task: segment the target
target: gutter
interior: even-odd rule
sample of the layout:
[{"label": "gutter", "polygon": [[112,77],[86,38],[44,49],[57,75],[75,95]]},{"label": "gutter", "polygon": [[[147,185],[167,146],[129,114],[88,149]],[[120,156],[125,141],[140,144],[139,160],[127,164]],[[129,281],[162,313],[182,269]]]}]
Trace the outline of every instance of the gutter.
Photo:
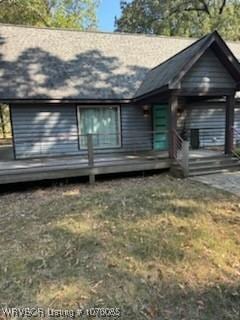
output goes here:
[{"label": "gutter", "polygon": [[54,104],[58,103],[67,104],[94,104],[103,104],[103,103],[107,104],[120,103],[124,104],[125,103],[131,103],[133,99],[36,99],[33,98],[29,99],[0,99],[0,102],[8,104],[15,103],[23,104],[24,103],[32,103],[30,104],[37,103],[45,103]]}]

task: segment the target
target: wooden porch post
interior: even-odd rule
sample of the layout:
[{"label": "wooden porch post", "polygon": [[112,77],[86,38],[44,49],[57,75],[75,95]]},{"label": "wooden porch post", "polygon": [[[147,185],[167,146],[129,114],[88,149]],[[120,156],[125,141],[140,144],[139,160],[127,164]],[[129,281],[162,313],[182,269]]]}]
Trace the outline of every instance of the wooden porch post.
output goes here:
[{"label": "wooden porch post", "polygon": [[95,182],[95,176],[92,171],[94,166],[94,155],[93,140],[93,136],[92,134],[88,134],[87,137],[88,154],[88,165],[90,170],[89,177],[89,182],[90,184],[94,184]]},{"label": "wooden porch post", "polygon": [[234,108],[235,100],[235,96],[234,94],[232,95],[227,96],[226,103],[226,108],[225,127],[225,154],[230,154],[232,153],[233,145],[233,131],[232,129],[234,125]]},{"label": "wooden porch post", "polygon": [[172,93],[169,99],[169,120],[170,118],[169,125],[169,155],[170,159],[174,159],[175,156],[177,151],[176,148],[176,137],[174,133],[175,130],[176,132],[177,126],[177,118],[178,100],[178,96],[174,95],[174,93]]}]

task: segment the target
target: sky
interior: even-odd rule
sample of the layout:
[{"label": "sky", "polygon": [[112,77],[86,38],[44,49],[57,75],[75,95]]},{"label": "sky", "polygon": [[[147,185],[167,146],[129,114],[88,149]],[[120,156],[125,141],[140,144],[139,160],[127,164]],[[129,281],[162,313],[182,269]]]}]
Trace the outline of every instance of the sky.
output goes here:
[{"label": "sky", "polygon": [[100,5],[98,11],[98,26],[100,31],[110,32],[114,31],[114,20],[115,16],[119,17],[121,12],[120,9],[120,0],[100,0]]}]

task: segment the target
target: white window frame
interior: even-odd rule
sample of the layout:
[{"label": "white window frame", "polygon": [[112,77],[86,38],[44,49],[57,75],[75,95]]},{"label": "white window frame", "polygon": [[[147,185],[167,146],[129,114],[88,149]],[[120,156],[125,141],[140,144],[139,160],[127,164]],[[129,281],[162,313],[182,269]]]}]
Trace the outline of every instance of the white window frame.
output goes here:
[{"label": "white window frame", "polygon": [[118,119],[117,120],[119,133],[118,131],[118,139],[119,143],[117,145],[113,146],[105,146],[95,147],[93,148],[97,150],[112,149],[117,149],[122,147],[122,141],[121,122],[121,116],[120,105],[78,105],[77,108],[77,114],[78,128],[78,132],[79,136],[78,139],[79,149],[82,150],[87,150],[87,147],[83,147],[80,142],[80,136],[84,133],[81,133],[81,127],[80,123],[81,117],[81,109],[85,109],[108,108],[113,108],[117,109],[117,115]]}]

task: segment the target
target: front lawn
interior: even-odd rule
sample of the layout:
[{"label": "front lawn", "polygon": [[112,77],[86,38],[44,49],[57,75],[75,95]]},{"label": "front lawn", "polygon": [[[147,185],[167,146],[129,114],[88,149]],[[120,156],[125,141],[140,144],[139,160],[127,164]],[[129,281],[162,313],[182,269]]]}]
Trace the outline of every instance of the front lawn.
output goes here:
[{"label": "front lawn", "polygon": [[93,186],[82,184],[39,189],[2,195],[0,201],[0,304],[11,306],[36,306],[56,308],[75,309],[82,307],[120,307],[123,320],[161,319],[186,320],[202,319],[207,320],[240,319],[240,211],[239,198],[192,181],[174,179],[164,174],[151,177],[116,180],[109,182],[100,182]]}]

